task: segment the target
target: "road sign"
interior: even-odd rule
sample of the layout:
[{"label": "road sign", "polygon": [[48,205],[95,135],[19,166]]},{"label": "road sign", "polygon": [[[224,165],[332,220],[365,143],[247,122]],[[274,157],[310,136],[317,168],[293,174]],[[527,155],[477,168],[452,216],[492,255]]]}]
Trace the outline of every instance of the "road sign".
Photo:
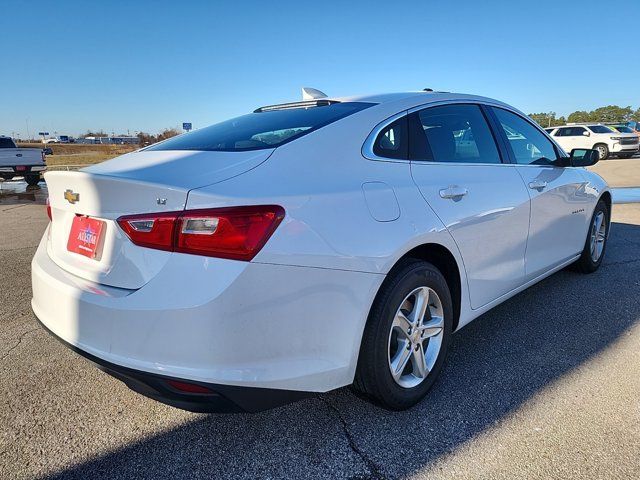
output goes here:
[{"label": "road sign", "polygon": [[184,130],[188,132],[192,129],[192,123],[188,122],[186,122],[182,124],[183,131]]},{"label": "road sign", "polygon": [[46,136],[49,135],[49,132],[39,132],[38,135],[42,136]]}]

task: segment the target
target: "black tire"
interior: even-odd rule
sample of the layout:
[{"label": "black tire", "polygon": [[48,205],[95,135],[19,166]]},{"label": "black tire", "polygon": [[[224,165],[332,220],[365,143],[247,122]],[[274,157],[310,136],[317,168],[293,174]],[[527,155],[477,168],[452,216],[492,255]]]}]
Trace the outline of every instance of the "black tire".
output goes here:
[{"label": "black tire", "polygon": [[25,175],[24,179],[29,186],[33,186],[37,185],[40,181],[40,175],[38,174],[28,174],[30,175]]},{"label": "black tire", "polygon": [[[595,272],[600,266],[604,257],[609,233],[610,223],[610,213],[605,202],[601,199],[596,206],[590,222],[584,247],[580,258],[572,265],[572,269],[579,272],[587,274]],[[604,241],[601,253],[595,261],[591,252],[591,238],[594,232],[595,227],[594,223],[597,216],[601,211],[604,215],[605,230]]]},{"label": "black tire", "polygon": [[[453,329],[453,310],[450,292],[444,277],[432,264],[414,259],[408,259],[398,264],[390,273],[380,289],[370,312],[363,335],[354,383],[353,387],[389,410],[403,410],[411,407],[423,399],[434,383],[443,365]],[[407,296],[420,287],[427,287],[437,294],[441,305],[444,318],[440,348],[432,368],[419,384],[410,388],[403,387],[394,380],[389,365],[390,334],[396,313]],[[432,339],[427,339],[424,344],[427,348]]]},{"label": "black tire", "polygon": [[598,151],[599,156],[599,160],[606,160],[609,156],[609,150],[607,145],[605,144],[595,144],[593,148]]}]

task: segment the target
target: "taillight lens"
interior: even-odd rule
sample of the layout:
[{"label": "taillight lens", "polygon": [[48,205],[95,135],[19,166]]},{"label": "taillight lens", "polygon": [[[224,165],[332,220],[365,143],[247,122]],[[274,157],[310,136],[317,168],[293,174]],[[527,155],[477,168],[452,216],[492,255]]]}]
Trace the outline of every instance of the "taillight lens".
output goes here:
[{"label": "taillight lens", "polygon": [[46,209],[47,215],[50,221],[52,221],[52,214],[50,202],[49,197],[47,197],[46,202]]},{"label": "taillight lens", "polygon": [[279,206],[268,205],[195,210],[166,213],[135,215],[120,217],[118,223],[133,243],[144,247],[177,252],[247,261],[253,259],[270,237],[284,217],[284,209]]},{"label": "taillight lens", "polygon": [[135,215],[121,217],[117,220],[120,226],[135,245],[167,251],[173,251],[174,247],[174,229],[179,213],[180,212],[166,213]]}]

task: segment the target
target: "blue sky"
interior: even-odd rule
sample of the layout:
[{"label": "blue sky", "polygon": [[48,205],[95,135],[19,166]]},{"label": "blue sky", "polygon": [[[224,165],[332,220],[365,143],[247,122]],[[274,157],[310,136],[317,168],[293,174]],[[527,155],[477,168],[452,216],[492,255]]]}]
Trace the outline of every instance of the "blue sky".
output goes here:
[{"label": "blue sky", "polygon": [[15,132],[27,136],[27,121],[32,134],[43,129],[61,134],[79,134],[89,129],[120,133],[138,130],[153,132],[190,120],[198,128],[251,110],[261,105],[299,99],[301,86],[313,86],[333,95],[415,90],[425,87],[484,95],[503,100],[527,112],[556,111],[559,115],[609,104],[640,106],[640,2],[635,0],[614,4],[600,0],[564,1],[493,1],[461,0],[305,2],[223,1],[119,1],[91,2],[64,0],[49,2],[3,0],[0,18],[0,43],[4,60],[0,72],[0,135]]}]

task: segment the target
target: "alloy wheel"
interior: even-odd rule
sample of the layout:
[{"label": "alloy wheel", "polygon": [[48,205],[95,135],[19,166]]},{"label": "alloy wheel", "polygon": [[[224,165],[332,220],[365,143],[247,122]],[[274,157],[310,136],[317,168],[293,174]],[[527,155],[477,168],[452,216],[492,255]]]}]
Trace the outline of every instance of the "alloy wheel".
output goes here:
[{"label": "alloy wheel", "polygon": [[606,224],[604,212],[600,211],[595,215],[592,224],[590,238],[590,250],[591,258],[594,263],[598,261],[600,258],[604,249],[606,234]]},{"label": "alloy wheel", "polygon": [[396,383],[405,388],[413,388],[425,380],[435,365],[442,343],[444,332],[444,314],[441,300],[435,291],[428,287],[419,287],[407,295],[401,303],[395,315],[389,335],[388,346],[388,363],[391,374]]}]

